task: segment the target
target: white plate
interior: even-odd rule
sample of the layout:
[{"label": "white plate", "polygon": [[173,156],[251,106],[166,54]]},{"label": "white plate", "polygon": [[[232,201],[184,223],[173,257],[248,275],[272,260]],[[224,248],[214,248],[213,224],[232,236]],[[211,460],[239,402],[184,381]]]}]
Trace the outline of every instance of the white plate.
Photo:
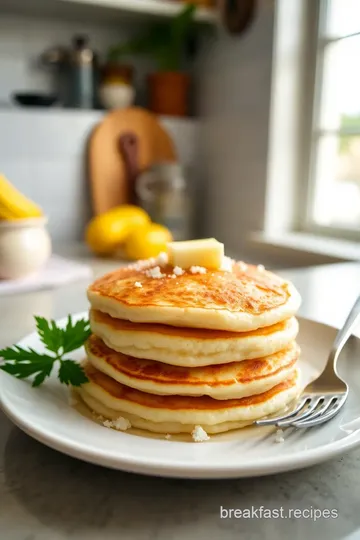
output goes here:
[{"label": "white plate", "polygon": [[[19,380],[0,370],[0,397],[3,410],[15,424],[28,434],[48,446],[77,458],[97,464],[122,470],[153,475],[190,478],[218,478],[258,476],[296,469],[312,465],[338,455],[360,444],[360,339],[352,338],[345,349],[340,362],[340,370],[350,385],[350,394],[347,404],[335,419],[320,427],[303,430],[285,432],[285,443],[275,443],[275,428],[248,428],[220,436],[214,436],[206,443],[185,442],[140,436],[135,434],[118,432],[102,427],[70,406],[68,389],[59,383],[55,374],[41,388],[33,389],[28,382]],[[335,328],[300,318],[300,331],[299,342],[302,348],[301,367],[305,384],[322,370],[336,332]],[[21,345],[42,349],[37,334],[33,333],[21,341]],[[78,351],[74,358],[81,359],[84,351]],[[85,312],[75,317],[86,317]]]}]

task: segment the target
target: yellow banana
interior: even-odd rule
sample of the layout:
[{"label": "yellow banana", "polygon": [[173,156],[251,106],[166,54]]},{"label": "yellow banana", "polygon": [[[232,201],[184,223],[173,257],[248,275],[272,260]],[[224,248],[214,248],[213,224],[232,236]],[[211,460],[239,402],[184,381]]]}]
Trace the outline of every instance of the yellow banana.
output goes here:
[{"label": "yellow banana", "polygon": [[11,213],[6,207],[2,205],[1,200],[0,203],[0,220],[10,220],[14,219],[12,214]]},{"label": "yellow banana", "polygon": [[13,186],[4,176],[0,174],[0,219],[12,220],[36,217],[39,217],[43,215],[41,208],[39,207],[32,201],[26,197]]}]

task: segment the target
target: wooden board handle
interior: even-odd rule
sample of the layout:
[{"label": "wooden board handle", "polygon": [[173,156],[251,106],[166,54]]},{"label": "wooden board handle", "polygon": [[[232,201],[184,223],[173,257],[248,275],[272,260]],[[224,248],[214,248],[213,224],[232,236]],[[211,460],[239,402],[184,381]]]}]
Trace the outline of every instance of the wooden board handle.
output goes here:
[{"label": "wooden board handle", "polygon": [[139,143],[138,138],[135,133],[131,132],[127,132],[120,135],[118,143],[120,152],[123,158],[126,170],[130,198],[132,203],[136,203],[136,199],[135,188],[136,180],[139,174]]}]

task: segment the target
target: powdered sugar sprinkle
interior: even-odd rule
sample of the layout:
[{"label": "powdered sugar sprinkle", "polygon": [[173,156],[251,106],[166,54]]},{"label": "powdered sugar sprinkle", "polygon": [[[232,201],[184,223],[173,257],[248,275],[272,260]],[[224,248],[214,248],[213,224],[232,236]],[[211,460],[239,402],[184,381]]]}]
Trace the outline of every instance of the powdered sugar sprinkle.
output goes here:
[{"label": "powdered sugar sprinkle", "polygon": [[184,274],[185,272],[181,267],[177,266],[176,265],[173,269],[173,273],[177,276],[180,276]]},{"label": "powdered sugar sprinkle", "polygon": [[191,433],[194,442],[204,442],[210,439],[209,435],[207,433],[200,425],[196,425]]},{"label": "powdered sugar sprinkle", "polygon": [[154,278],[157,279],[165,277],[166,274],[163,274],[159,266],[155,266],[155,267],[149,269],[145,271],[145,275],[148,277]]},{"label": "powdered sugar sprinkle", "polygon": [[103,423],[104,427],[111,428],[115,429],[119,431],[125,431],[131,427],[131,424],[129,420],[121,416],[114,420],[107,420],[103,421]]}]

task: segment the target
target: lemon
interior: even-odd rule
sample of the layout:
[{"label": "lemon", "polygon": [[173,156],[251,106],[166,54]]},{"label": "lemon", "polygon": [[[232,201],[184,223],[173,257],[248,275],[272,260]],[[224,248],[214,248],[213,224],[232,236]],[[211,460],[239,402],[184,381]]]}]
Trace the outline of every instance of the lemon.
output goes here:
[{"label": "lemon", "polygon": [[85,237],[87,243],[91,250],[100,255],[108,255],[114,252],[119,245],[125,241],[129,234],[139,227],[143,227],[151,222],[147,213],[141,208],[131,205],[123,205],[114,208],[104,213],[94,217],[87,226]]},{"label": "lemon", "polygon": [[167,243],[172,241],[172,236],[170,231],[165,227],[158,224],[152,223],[148,225],[138,228],[131,233],[126,240],[124,247],[124,250],[127,256],[131,259],[146,259],[151,257],[155,257],[162,252],[167,251]]}]

